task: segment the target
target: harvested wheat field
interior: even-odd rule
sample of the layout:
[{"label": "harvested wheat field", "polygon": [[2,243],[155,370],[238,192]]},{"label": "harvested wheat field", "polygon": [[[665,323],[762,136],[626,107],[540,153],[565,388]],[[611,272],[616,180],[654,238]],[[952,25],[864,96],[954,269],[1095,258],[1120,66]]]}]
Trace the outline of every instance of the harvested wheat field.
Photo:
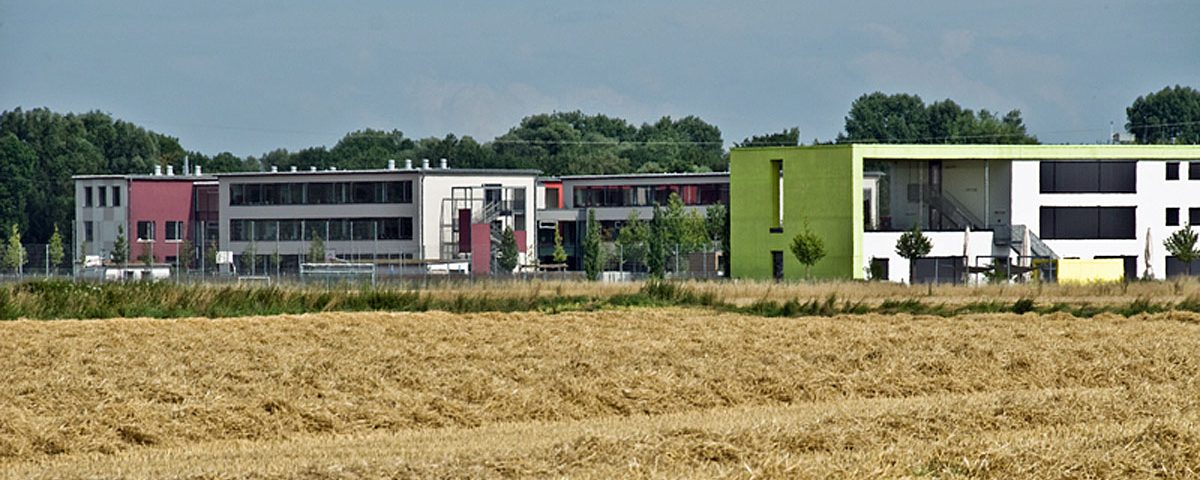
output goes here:
[{"label": "harvested wheat field", "polygon": [[1079,319],[1066,315],[1004,314],[931,317],[862,315],[825,318],[765,318],[695,309],[640,309],[551,314],[333,313],[227,319],[52,321],[0,321],[0,473],[9,478],[127,478],[734,477],[738,478],[983,477],[993,478],[1200,477],[1200,314],[1184,312]]}]

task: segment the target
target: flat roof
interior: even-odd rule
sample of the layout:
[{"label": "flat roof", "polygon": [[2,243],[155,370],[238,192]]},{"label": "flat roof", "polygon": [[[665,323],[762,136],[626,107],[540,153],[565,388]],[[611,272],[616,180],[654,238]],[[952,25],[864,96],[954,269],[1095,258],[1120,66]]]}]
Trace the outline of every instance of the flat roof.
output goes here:
[{"label": "flat roof", "polygon": [[748,147],[731,149],[756,151],[771,150],[851,150],[853,154],[862,158],[900,160],[959,160],[982,159],[1009,160],[1070,160],[1075,159],[1106,160],[1153,160],[1200,159],[1200,145],[1134,145],[1112,144],[1048,145],[1000,144],[867,144],[846,144],[779,147]]},{"label": "flat roof", "polygon": [[282,170],[275,172],[233,172],[216,174],[217,178],[230,177],[288,176],[299,175],[352,175],[375,174],[411,174],[434,175],[475,175],[530,176],[536,177],[542,173],[538,170],[528,169],[472,169],[450,168],[446,169],[436,168],[423,169],[419,168],[407,169],[402,168],[392,169],[383,169],[331,170]]},{"label": "flat roof", "polygon": [[618,174],[578,175],[563,176],[558,178],[564,181],[573,180],[593,180],[616,179],[649,179],[672,178],[686,178],[707,177],[720,178],[729,176],[729,172],[682,172],[680,173],[640,173]]},{"label": "flat roof", "polygon": [[93,174],[91,175],[74,175],[70,178],[74,180],[87,180],[106,179],[111,180],[115,179],[130,180],[172,181],[191,181],[195,182],[210,181],[216,181],[218,177],[211,175],[204,175],[200,176],[190,175],[163,175],[141,174]]}]

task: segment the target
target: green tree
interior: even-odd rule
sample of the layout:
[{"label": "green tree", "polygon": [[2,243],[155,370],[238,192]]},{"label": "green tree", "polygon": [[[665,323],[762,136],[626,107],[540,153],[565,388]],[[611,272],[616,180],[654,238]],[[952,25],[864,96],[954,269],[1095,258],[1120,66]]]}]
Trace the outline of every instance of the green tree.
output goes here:
[{"label": "green tree", "polygon": [[218,247],[216,241],[210,241],[204,251],[205,268],[210,271],[214,271],[218,269],[217,260]]},{"label": "green tree", "polygon": [[64,260],[65,254],[62,237],[56,224],[50,238],[48,248],[49,263],[53,266],[56,267],[60,266]]},{"label": "green tree", "polygon": [[647,242],[647,256],[646,260],[647,268],[651,277],[660,279],[665,276],[666,256],[666,231],[664,215],[661,208],[655,203],[652,212],[652,217],[650,222],[649,235]]},{"label": "green tree", "polygon": [[932,241],[920,231],[919,225],[914,224],[911,230],[907,231],[899,237],[895,249],[896,253],[902,257],[910,261],[909,276],[909,282],[912,283],[915,275],[915,260],[928,254],[932,248]]},{"label": "green tree", "polygon": [[1037,143],[1037,138],[1028,135],[1019,110],[1012,110],[1001,117],[983,108],[977,115],[973,110],[964,109],[949,99],[937,102],[926,106],[919,96],[907,94],[885,94],[879,91],[859,97],[853,102],[845,122],[844,133],[838,135],[838,143],[887,143],[990,144],[1007,143],[1026,144]]},{"label": "green tree", "polygon": [[800,263],[805,266],[805,278],[811,278],[811,267],[824,257],[826,253],[823,240],[817,235],[806,227],[805,229],[795,235],[791,243],[790,249],[793,254]]},{"label": "green tree", "polygon": [[257,258],[256,243],[252,240],[245,248],[240,256],[240,260],[242,272],[252,275],[257,274],[256,270],[257,264]]},{"label": "green tree", "polygon": [[512,273],[518,265],[518,259],[519,251],[514,231],[511,227],[506,227],[502,233],[497,259],[497,263],[501,271],[505,273]]},{"label": "green tree", "polygon": [[790,129],[786,129],[778,133],[774,133],[749,137],[735,146],[739,147],[760,147],[783,146],[798,146],[800,133],[798,127],[794,127]]},{"label": "green tree", "polygon": [[314,232],[311,239],[307,257],[307,261],[315,263],[324,262],[326,253],[325,244],[324,240],[322,239],[320,235]]},{"label": "green tree", "polygon": [[723,204],[718,203],[710,206],[706,209],[705,216],[707,234],[710,240],[721,249],[723,263],[726,263],[723,267],[727,277],[729,272],[727,264],[730,249],[729,245],[730,237],[728,208]]},{"label": "green tree", "polygon": [[1174,232],[1164,240],[1164,246],[1170,254],[1185,265],[1185,272],[1190,271],[1190,267],[1193,261],[1200,257],[1200,251],[1197,247],[1198,234],[1192,230],[1192,226],[1188,223],[1182,228]]},{"label": "green tree", "polygon": [[650,233],[649,227],[645,221],[641,220],[636,210],[631,210],[625,222],[619,230],[615,243],[620,247],[622,260],[629,262],[635,265],[641,265],[645,260],[647,249],[646,243]]},{"label": "green tree", "polygon": [[116,264],[123,265],[127,263],[129,256],[129,246],[125,235],[124,226],[122,225],[118,225],[118,232],[114,244],[113,250],[110,256],[112,262]]},{"label": "green tree", "polygon": [[602,238],[599,224],[596,220],[594,208],[588,210],[587,230],[585,234],[583,245],[583,266],[587,279],[593,281],[598,280],[603,266],[603,253],[601,247]]},{"label": "green tree", "polygon": [[176,261],[176,268],[180,270],[185,271],[192,267],[194,252],[194,247],[190,239],[185,237],[177,246]]},{"label": "green tree", "polygon": [[1135,135],[1136,142],[1144,144],[1168,143],[1193,144],[1200,144],[1200,91],[1193,88],[1176,85],[1144,96],[1140,96],[1126,109],[1127,119],[1126,129]]},{"label": "green tree", "polygon": [[567,261],[568,257],[562,245],[562,237],[560,233],[558,224],[556,222],[554,234],[554,249],[552,255],[554,263],[559,264],[563,264]]},{"label": "green tree", "polygon": [[138,259],[146,266],[151,266],[154,262],[154,242],[147,242],[145,243],[141,243],[141,254]]},{"label": "green tree", "polygon": [[8,238],[3,258],[4,266],[19,274],[23,266],[28,261],[25,249],[21,242],[21,236],[19,226],[14,222],[10,227],[10,234]]}]

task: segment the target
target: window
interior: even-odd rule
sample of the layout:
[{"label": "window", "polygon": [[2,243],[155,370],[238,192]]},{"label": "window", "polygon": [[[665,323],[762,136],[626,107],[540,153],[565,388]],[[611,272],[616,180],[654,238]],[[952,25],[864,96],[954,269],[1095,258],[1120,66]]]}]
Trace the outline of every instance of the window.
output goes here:
[{"label": "window", "polygon": [[1166,162],[1166,180],[1180,180],[1180,162]]},{"label": "window", "polygon": [[397,238],[403,240],[413,240],[413,217],[400,217],[399,222],[399,234]]},{"label": "window", "polygon": [[121,187],[117,186],[112,186],[112,206],[117,207],[121,206],[121,196],[120,198]]},{"label": "window", "polygon": [[155,240],[155,226],[153,221],[137,221],[137,239],[143,241],[151,241]]},{"label": "window", "polygon": [[166,224],[165,240],[170,241],[181,241],[183,238],[183,221],[167,221]]},{"label": "window", "polygon": [[1188,209],[1188,220],[1189,224],[1194,225],[1200,225],[1200,208],[1193,207]]},{"label": "window", "polygon": [[558,201],[558,197],[560,189],[557,187],[547,187],[544,192],[545,208],[552,209],[560,208]]},{"label": "window", "polygon": [[1045,239],[1134,239],[1136,226],[1136,207],[1042,207],[1040,211],[1040,236]]},{"label": "window", "polygon": [[1180,208],[1166,208],[1166,226],[1179,226]]},{"label": "window", "polygon": [[103,207],[107,206],[107,186],[99,186],[98,189],[98,206]]},{"label": "window", "polygon": [[784,187],[782,159],[771,160],[772,177],[775,181],[771,182],[773,215],[773,226],[770,231],[773,233],[782,233],[784,210],[784,204],[783,187]]},{"label": "window", "polygon": [[1136,193],[1136,161],[1042,161],[1040,165],[1040,193]]},{"label": "window", "polygon": [[1200,161],[1193,161],[1188,163],[1188,170],[1189,180],[1200,180]]},{"label": "window", "polygon": [[84,242],[94,242],[94,226],[92,221],[86,221],[83,223],[84,235]]},{"label": "window", "polygon": [[92,187],[84,187],[84,207],[93,207],[93,191]]}]

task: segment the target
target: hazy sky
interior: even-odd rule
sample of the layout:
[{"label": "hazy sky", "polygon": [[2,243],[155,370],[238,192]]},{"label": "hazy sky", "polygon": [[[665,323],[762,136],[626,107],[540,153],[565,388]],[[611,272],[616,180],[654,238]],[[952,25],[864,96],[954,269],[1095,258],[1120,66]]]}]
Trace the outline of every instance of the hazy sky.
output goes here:
[{"label": "hazy sky", "polygon": [[793,1],[604,1],[321,2],[301,1],[112,1],[0,0],[0,110],[45,106],[60,112],[98,110],[180,138],[185,148],[209,153],[261,154],[272,149],[334,144],[346,132],[362,128],[399,129],[412,138],[453,133],[489,141],[532,113],[576,110],[620,116],[636,124],[693,114],[720,127],[728,144],[752,135],[797,126],[804,141],[833,138],[841,129],[851,101],[871,91],[916,93],[928,102],[948,97],[972,109],[1021,110],[1031,132],[1047,143],[1078,143],[1104,141],[1111,121],[1121,128],[1125,109],[1137,96],[1175,84],[1200,86],[1200,1],[924,1],[805,2]]}]

